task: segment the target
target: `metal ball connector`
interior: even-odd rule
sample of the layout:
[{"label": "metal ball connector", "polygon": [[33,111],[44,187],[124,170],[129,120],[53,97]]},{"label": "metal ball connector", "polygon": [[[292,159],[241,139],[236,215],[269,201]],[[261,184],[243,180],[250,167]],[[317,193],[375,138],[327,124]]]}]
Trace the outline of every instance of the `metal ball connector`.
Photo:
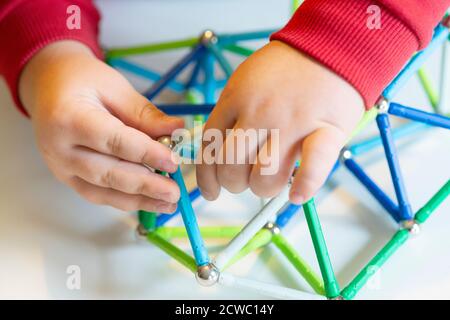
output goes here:
[{"label": "metal ball connector", "polygon": [[263,227],[268,230],[274,235],[279,234],[281,231],[277,224],[272,222],[269,222]]},{"label": "metal ball connector", "polygon": [[353,155],[351,151],[347,149],[344,149],[341,151],[340,158],[343,162],[344,161],[352,158]]},{"label": "metal ball connector", "polygon": [[203,286],[208,287],[212,286],[217,283],[220,275],[219,271],[215,265],[211,263],[208,264],[203,266],[199,266],[195,275],[198,283]]},{"label": "metal ball connector", "polygon": [[382,97],[376,104],[376,108],[378,109],[378,113],[383,114],[388,112],[389,108],[389,101]]},{"label": "metal ball connector", "polygon": [[344,297],[339,295],[339,296],[332,298],[328,298],[328,300],[334,301],[332,300],[341,301],[345,300]]},{"label": "metal ball connector", "polygon": [[142,244],[146,244],[148,243],[147,240],[148,231],[146,230],[142,224],[138,224],[137,228],[135,230],[135,236],[137,243]]},{"label": "metal ball connector", "polygon": [[170,136],[160,136],[162,137],[158,138],[158,142],[166,146],[172,150],[173,150],[176,144],[175,141],[172,140]]},{"label": "metal ball connector", "polygon": [[211,30],[206,30],[201,34],[200,39],[201,43],[205,45],[212,44],[216,44],[218,40],[218,39],[215,33]]},{"label": "metal ball connector", "polygon": [[401,227],[406,230],[408,230],[411,235],[416,235],[420,234],[421,229],[419,224],[414,220],[407,220],[402,222],[401,223]]}]

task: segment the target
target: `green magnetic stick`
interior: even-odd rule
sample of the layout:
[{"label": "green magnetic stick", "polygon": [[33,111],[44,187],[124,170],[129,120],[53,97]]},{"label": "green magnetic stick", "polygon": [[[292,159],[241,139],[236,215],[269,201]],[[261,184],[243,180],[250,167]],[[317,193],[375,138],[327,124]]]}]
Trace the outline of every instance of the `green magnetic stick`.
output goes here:
[{"label": "green magnetic stick", "polygon": [[225,265],[224,269],[228,268],[232,265],[252,252],[253,252],[260,248],[265,246],[271,242],[272,236],[272,232],[264,228],[259,231],[255,235],[233,258]]},{"label": "green magnetic stick", "polygon": [[[205,227],[200,227],[200,232],[203,238],[218,239],[226,238],[224,239],[232,238],[238,234],[243,227],[227,226],[223,227],[213,226],[207,226]],[[167,240],[178,238],[187,238],[187,232],[184,226],[176,227],[163,227],[156,228],[155,233]]]},{"label": "green magnetic stick", "polygon": [[347,300],[351,300],[367,282],[393,254],[395,252],[399,249],[402,244],[404,244],[409,237],[409,230],[403,229],[396,232],[392,238],[359,273],[342,291],[341,296]]},{"label": "green magnetic stick", "polygon": [[339,284],[338,283],[333,270],[328,251],[319,220],[314,202],[314,198],[313,198],[302,205],[306,219],[317,258],[324,283],[325,293],[328,298],[337,298],[340,294]]},{"label": "green magnetic stick", "polygon": [[423,67],[419,69],[417,73],[421,84],[424,90],[433,109],[436,113],[438,111],[439,97],[435,89],[431,79],[425,68],[423,68]]},{"label": "green magnetic stick", "polygon": [[444,186],[425,204],[416,214],[415,216],[415,220],[419,223],[424,223],[430,216],[447,197],[449,196],[450,192],[450,180],[448,180]]},{"label": "green magnetic stick", "polygon": [[143,210],[139,210],[138,213],[138,218],[139,222],[146,231],[150,231],[155,229],[156,225],[156,221],[157,217],[156,213],[152,212],[148,212]]},{"label": "green magnetic stick", "polygon": [[[197,92],[191,89],[190,89],[188,90],[187,91],[185,97],[186,102],[190,104],[198,104],[202,103],[202,100],[197,93]],[[205,121],[205,116],[203,115],[194,115],[194,116],[193,120],[196,122],[200,122],[203,124]]]},{"label": "green magnetic stick", "polygon": [[174,245],[158,235],[158,234],[154,232],[150,232],[147,236],[148,241],[155,245],[165,252],[170,256],[193,272],[197,272],[197,266],[194,258],[189,255]]},{"label": "green magnetic stick", "polygon": [[291,5],[291,10],[292,14],[295,13],[295,12],[299,7],[303,1],[304,0],[292,0]]},{"label": "green magnetic stick", "polygon": [[169,50],[185,48],[191,47],[198,43],[198,37],[196,38],[191,38],[180,40],[158,43],[132,47],[113,48],[106,50],[105,55],[107,59],[125,57],[133,55],[141,55],[151,53],[155,53]]},{"label": "green magnetic stick", "polygon": [[[156,228],[157,214],[158,213],[152,212],[148,212],[143,210],[139,210],[141,211],[138,211],[138,216],[139,224],[147,231],[151,231],[155,229]],[[167,173],[156,170],[155,169],[155,173],[157,173],[161,175],[165,175]]]},{"label": "green magnetic stick", "polygon": [[348,140],[346,141],[348,142],[365,129],[368,125],[372,123],[378,114],[378,109],[374,107],[370,109],[370,110],[365,112],[362,118],[359,122],[356,127],[351,134]]},{"label": "green magnetic stick", "polygon": [[325,295],[324,284],[322,280],[314,271],[308,264],[305,260],[301,258],[294,248],[288,243],[284,236],[280,234],[275,234],[272,239],[272,241],[275,245],[284,255],[288,260],[303,277],[316,293],[320,295]]}]

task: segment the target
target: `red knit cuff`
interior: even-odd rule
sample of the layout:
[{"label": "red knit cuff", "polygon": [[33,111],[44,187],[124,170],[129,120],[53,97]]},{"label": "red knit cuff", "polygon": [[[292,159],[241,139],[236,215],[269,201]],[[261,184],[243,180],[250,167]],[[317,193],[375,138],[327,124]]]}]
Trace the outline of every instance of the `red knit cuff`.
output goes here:
[{"label": "red knit cuff", "polygon": [[[97,41],[99,16],[98,12],[90,0],[34,0],[32,1],[17,1],[1,10],[0,15],[0,43],[2,43],[2,49],[0,53],[0,73],[4,76],[13,96],[15,103],[24,114],[28,115],[20,101],[18,94],[18,83],[20,74],[23,68],[33,55],[50,43],[61,40],[74,40],[79,41],[86,45],[101,59],[102,53]],[[67,19],[70,15],[66,9],[71,5],[76,5],[80,7],[81,28],[70,30],[67,26]]]},{"label": "red knit cuff", "polygon": [[398,73],[406,62],[418,48],[419,43],[415,34],[389,11],[381,8],[381,29],[369,28],[367,24],[369,15],[366,10],[374,3],[369,0],[306,0],[284,28],[272,35],[271,40],[280,40],[300,50],[332,70],[351,84],[363,97],[367,109],[372,107],[383,90]]}]

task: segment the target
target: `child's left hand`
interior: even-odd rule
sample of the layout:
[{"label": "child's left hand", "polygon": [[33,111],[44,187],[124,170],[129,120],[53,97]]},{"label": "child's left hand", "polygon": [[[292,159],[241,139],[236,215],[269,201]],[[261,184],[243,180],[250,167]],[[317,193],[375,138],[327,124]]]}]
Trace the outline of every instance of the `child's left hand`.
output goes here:
[{"label": "child's left hand", "polygon": [[[364,106],[361,96],[350,84],[325,67],[291,47],[279,41],[273,41],[245,61],[232,76],[217,105],[207,121],[204,132],[211,128],[219,129],[225,134],[225,129],[279,129],[279,144],[273,136],[264,141],[257,142],[246,151],[246,164],[199,164],[197,172],[197,182],[205,198],[212,201],[218,197],[221,186],[234,193],[242,192],[249,187],[257,195],[264,197],[272,197],[279,193],[291,175],[296,161],[301,158],[301,166],[295,177],[290,193],[290,200],[295,203],[301,203],[311,198],[325,181],[346,141],[363,114]],[[232,151],[246,150],[245,143],[232,147],[233,134],[229,134],[226,138],[221,150],[215,157],[224,157]],[[271,165],[279,168],[274,175],[261,175],[262,163],[267,163],[267,148],[272,150]],[[251,164],[251,157],[258,153],[256,164]],[[208,144],[204,140],[203,147]]]}]

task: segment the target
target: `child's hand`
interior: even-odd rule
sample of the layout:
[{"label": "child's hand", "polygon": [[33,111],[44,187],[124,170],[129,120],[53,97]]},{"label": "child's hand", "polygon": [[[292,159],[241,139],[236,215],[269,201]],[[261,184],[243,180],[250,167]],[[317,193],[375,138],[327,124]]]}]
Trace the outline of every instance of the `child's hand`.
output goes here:
[{"label": "child's hand", "polygon": [[173,130],[183,126],[183,121],[177,118],[169,117],[158,110],[146,99],[133,89],[131,85],[117,72],[96,58],[87,47],[74,41],[61,41],[50,45],[40,51],[27,65],[22,73],[19,85],[21,99],[31,116],[39,148],[47,164],[56,177],[73,188],[85,198],[97,204],[107,204],[126,211],[141,209],[168,213],[174,211],[179,197],[179,189],[174,181],[152,172],[141,164],[167,172],[174,172],[177,168],[170,150],[154,140],[163,135],[170,135]]},{"label": "child's hand", "polygon": [[[246,130],[250,128],[279,129],[279,146],[270,139],[259,142],[259,148],[272,149],[272,161],[278,161],[279,169],[275,175],[261,175],[262,162],[267,164],[266,152],[259,152],[256,164],[248,164],[252,154],[256,154],[256,145],[250,146],[246,164],[226,164],[212,165],[202,164],[198,166],[197,175],[198,184],[206,198],[212,200],[218,197],[221,186],[234,193],[241,192],[248,187],[256,194],[263,197],[271,197],[280,192],[292,173],[296,160],[301,159],[301,166],[295,177],[289,199],[296,204],[311,199],[325,181],[349,135],[360,119],[364,110],[363,100],[355,89],[344,80],[323,66],[282,42],[273,41],[245,61],[232,76],[217,105],[208,120],[205,129],[214,128],[222,130],[239,128]],[[226,153],[232,152],[231,148],[233,136],[229,134],[218,156],[226,159]],[[245,150],[245,145],[236,145],[235,149]]]}]

